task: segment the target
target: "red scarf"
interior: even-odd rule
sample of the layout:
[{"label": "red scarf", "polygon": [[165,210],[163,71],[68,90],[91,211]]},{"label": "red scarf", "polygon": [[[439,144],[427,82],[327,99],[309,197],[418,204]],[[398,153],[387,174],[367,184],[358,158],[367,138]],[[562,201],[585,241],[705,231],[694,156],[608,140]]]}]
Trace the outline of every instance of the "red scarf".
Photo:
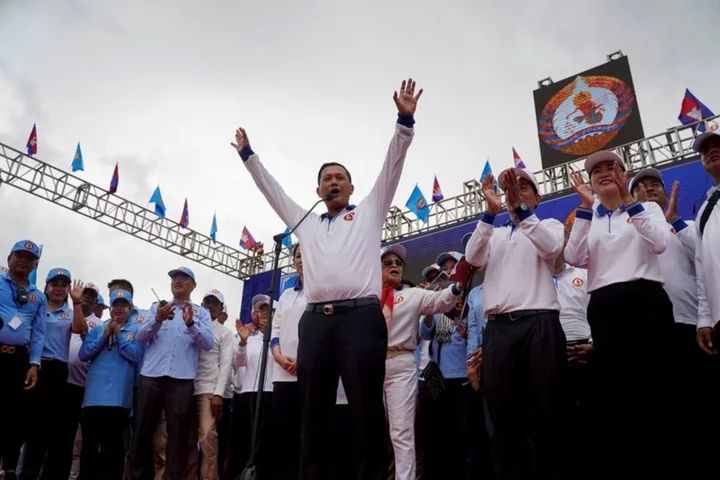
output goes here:
[{"label": "red scarf", "polygon": [[394,305],[394,292],[397,286],[384,286],[382,290],[381,307],[387,324],[388,332],[390,332],[391,325],[391,321],[392,313]]}]

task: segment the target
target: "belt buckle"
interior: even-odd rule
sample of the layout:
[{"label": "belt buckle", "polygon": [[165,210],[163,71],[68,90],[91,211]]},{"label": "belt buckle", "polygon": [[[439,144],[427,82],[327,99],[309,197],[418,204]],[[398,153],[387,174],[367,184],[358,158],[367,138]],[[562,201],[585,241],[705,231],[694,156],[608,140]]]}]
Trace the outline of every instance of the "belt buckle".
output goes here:
[{"label": "belt buckle", "polygon": [[3,353],[10,354],[14,354],[16,349],[14,346],[11,346],[5,345],[1,347],[0,351]]},{"label": "belt buckle", "polygon": [[334,311],[334,306],[331,304],[327,304],[323,305],[323,313],[326,315],[333,315]]},{"label": "belt buckle", "polygon": [[511,322],[515,322],[520,317],[516,318],[515,318],[513,314],[515,312],[509,312],[508,315],[511,321]]}]

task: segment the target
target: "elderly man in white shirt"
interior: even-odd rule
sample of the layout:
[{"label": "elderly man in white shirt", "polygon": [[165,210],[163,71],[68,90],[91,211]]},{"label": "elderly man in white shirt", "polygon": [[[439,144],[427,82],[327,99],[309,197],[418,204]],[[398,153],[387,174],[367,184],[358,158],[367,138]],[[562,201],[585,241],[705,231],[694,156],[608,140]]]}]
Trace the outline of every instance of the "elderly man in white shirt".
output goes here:
[{"label": "elderly man in white shirt", "polygon": [[415,288],[405,288],[402,283],[403,269],[406,256],[406,248],[400,244],[395,244],[382,249],[381,256],[383,279],[383,292],[381,304],[388,328],[388,347],[384,391],[391,437],[395,458],[395,479],[400,480],[412,480],[416,479],[415,433],[414,429],[418,382],[417,369],[414,352],[418,344],[418,320],[420,316],[446,313],[453,309],[462,290],[455,285],[438,292]]},{"label": "elderly man in white shirt", "polygon": [[221,324],[217,319],[223,310],[225,301],[224,296],[218,289],[212,289],[204,295],[202,305],[209,311],[212,321],[213,345],[210,351],[199,351],[198,370],[194,383],[195,414],[192,418],[189,440],[190,444],[188,468],[188,480],[197,479],[198,459],[198,442],[202,453],[202,461],[200,467],[200,480],[215,480],[219,478],[218,460],[219,452],[218,435],[216,426],[223,413],[223,396],[226,390],[232,367],[233,339],[232,332]]}]

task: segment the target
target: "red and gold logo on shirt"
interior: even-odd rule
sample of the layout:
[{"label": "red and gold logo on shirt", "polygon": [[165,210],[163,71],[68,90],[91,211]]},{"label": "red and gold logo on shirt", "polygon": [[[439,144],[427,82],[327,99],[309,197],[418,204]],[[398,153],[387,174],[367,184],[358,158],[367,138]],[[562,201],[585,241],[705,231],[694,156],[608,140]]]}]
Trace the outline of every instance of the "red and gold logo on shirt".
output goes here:
[{"label": "red and gold logo on shirt", "polygon": [[404,298],[403,296],[399,296],[395,301],[395,304],[399,304],[403,302],[404,302]]},{"label": "red and gold logo on shirt", "polygon": [[125,337],[127,341],[132,341],[134,337],[132,333],[127,333]]},{"label": "red and gold logo on shirt", "polygon": [[632,223],[632,217],[629,217],[629,215],[626,221],[628,223]]},{"label": "red and gold logo on shirt", "polygon": [[88,322],[88,327],[91,329],[96,327],[96,323],[92,321],[90,322]]},{"label": "red and gold logo on shirt", "polygon": [[142,323],[144,321],[144,317],[142,316],[137,316],[136,318],[136,322],[138,323]]},{"label": "red and gold logo on shirt", "polygon": [[60,318],[63,319],[69,319],[69,314],[65,312],[63,312],[62,314],[61,312]]},{"label": "red and gold logo on shirt", "polygon": [[584,280],[581,278],[577,277],[572,280],[572,284],[576,287],[579,288],[583,286],[584,284]]},{"label": "red and gold logo on shirt", "polygon": [[37,298],[34,294],[30,294],[29,296],[28,294],[28,300],[33,303],[35,303],[37,302]]},{"label": "red and gold logo on shirt", "polygon": [[354,220],[355,212],[349,212],[342,218],[346,221],[349,222]]}]

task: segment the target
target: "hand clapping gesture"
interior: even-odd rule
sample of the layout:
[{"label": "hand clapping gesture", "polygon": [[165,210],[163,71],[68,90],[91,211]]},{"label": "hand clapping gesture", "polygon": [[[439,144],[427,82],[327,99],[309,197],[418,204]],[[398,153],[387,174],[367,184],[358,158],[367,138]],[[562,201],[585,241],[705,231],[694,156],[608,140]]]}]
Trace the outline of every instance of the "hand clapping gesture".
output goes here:
[{"label": "hand clapping gesture", "polygon": [[590,186],[586,182],[581,171],[573,171],[571,174],[571,181],[572,189],[577,193],[581,200],[581,207],[586,208],[592,208],[594,200],[592,190]]},{"label": "hand clapping gesture", "polygon": [[398,114],[405,116],[411,116],[415,113],[418,101],[423,92],[421,88],[415,96],[416,82],[409,78],[407,81],[403,80],[401,85],[400,92],[394,92],[393,98],[398,110]]},{"label": "hand clapping gesture", "polygon": [[[618,163],[614,163],[612,178],[618,190],[621,199],[626,206],[632,204],[635,200],[628,189],[629,185],[629,178],[627,172],[623,171]],[[647,199],[647,195],[644,186],[640,183],[637,190],[639,198],[643,198]]]},{"label": "hand clapping gesture", "polygon": [[499,212],[501,204],[501,199],[499,194],[495,191],[494,186],[494,177],[491,173],[485,179],[482,184],[482,192],[485,198],[487,206],[486,209],[488,213],[495,214]]},{"label": "hand clapping gesture", "polygon": [[519,195],[520,189],[519,183],[513,170],[508,170],[505,175],[505,201],[508,212],[512,212],[520,206],[520,199]]},{"label": "hand clapping gesture", "polygon": [[185,322],[186,326],[190,327],[194,322],[194,311],[193,306],[189,301],[183,305],[182,309],[182,313],[183,321]]},{"label": "hand clapping gesture", "polygon": [[673,184],[671,193],[667,209],[665,215],[667,221],[672,222],[678,219],[679,215],[677,205],[678,199],[679,181],[675,181]]}]

